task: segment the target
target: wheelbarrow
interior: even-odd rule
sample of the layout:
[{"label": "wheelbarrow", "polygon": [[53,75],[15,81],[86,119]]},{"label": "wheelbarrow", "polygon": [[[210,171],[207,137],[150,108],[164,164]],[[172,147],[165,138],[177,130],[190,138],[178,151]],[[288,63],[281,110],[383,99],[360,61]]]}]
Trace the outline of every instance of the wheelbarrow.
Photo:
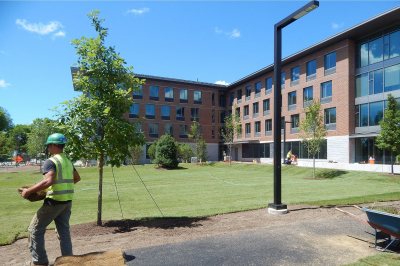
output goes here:
[{"label": "wheelbarrow", "polygon": [[354,207],[358,208],[366,213],[368,220],[365,220],[349,212],[336,208],[335,209],[347,214],[358,220],[371,226],[375,231],[375,248],[377,248],[378,240],[381,239],[385,239],[389,241],[389,244],[385,246],[385,248],[380,250],[385,251],[394,243],[400,239],[400,215],[396,215],[380,211],[368,209],[369,208],[361,208],[354,205]]}]

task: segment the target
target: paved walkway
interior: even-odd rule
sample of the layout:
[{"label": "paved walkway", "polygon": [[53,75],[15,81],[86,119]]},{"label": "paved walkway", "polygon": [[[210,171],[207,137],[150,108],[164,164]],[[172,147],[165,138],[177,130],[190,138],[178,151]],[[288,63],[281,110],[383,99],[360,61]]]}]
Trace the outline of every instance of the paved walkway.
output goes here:
[{"label": "paved walkway", "polygon": [[348,216],[318,218],[314,220],[300,221],[289,226],[275,225],[271,227],[235,232],[178,243],[130,250],[126,251],[129,265],[341,265],[357,261],[359,258],[375,254],[377,251],[364,240],[372,241],[373,237],[366,232],[372,233],[372,229]]}]

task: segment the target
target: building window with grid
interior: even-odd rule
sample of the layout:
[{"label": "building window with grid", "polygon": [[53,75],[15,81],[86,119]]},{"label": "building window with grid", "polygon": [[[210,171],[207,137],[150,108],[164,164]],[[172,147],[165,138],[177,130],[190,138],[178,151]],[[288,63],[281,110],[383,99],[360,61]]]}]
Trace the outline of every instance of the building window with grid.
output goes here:
[{"label": "building window with grid", "polygon": [[199,122],[199,108],[191,108],[191,121],[195,121]]},{"label": "building window with grid", "polygon": [[270,113],[270,99],[267,99],[263,100],[263,115],[266,116],[264,115],[269,115]]},{"label": "building window with grid", "polygon": [[240,107],[237,107],[235,111],[235,115],[240,118],[241,113],[240,112]]},{"label": "building window with grid", "polygon": [[244,112],[243,117],[244,115],[243,119],[245,120],[249,118],[249,105],[245,105],[247,106],[244,106]]},{"label": "building window with grid", "polygon": [[163,105],[162,107],[161,105],[161,118],[164,120],[170,120],[170,115],[171,107],[167,105]]},{"label": "building window with grid", "polygon": [[185,118],[184,114],[185,108],[183,107],[177,107],[176,110],[176,120],[183,121],[185,120]]},{"label": "building window with grid", "polygon": [[324,56],[324,71],[325,75],[329,75],[335,73],[336,71],[336,52],[332,52]]},{"label": "building window with grid", "polygon": [[268,119],[266,120],[265,121],[265,135],[272,135],[272,119]]},{"label": "building window with grid", "polygon": [[173,88],[169,87],[166,87],[165,90],[165,101],[172,102],[174,101],[174,93]]},{"label": "building window with grid", "polygon": [[315,79],[316,77],[316,70],[317,64],[316,60],[311,60],[306,63],[306,81],[310,81]]},{"label": "building window with grid", "polygon": [[260,136],[261,128],[261,123],[260,121],[256,121],[254,124],[254,127],[255,137],[259,137]]},{"label": "building window with grid", "polygon": [[202,104],[202,92],[200,91],[194,91],[194,103],[197,104]]},{"label": "building window with grid", "polygon": [[256,82],[255,85],[255,95],[256,99],[258,97],[260,97],[261,93],[262,83],[260,80],[260,82]]},{"label": "building window with grid", "polygon": [[139,115],[139,104],[135,103],[130,106],[129,118],[137,118]]},{"label": "building window with grid", "polygon": [[285,88],[286,74],[285,72],[281,72],[281,90]]},{"label": "building window with grid", "polygon": [[291,133],[298,133],[299,131],[299,125],[300,121],[299,114],[294,114],[296,115],[291,115],[291,124],[290,122],[291,128]]},{"label": "building window with grid", "polygon": [[296,104],[297,98],[296,91],[293,91],[288,93],[288,108],[289,112],[291,110],[295,110],[296,108]]},{"label": "building window with grid", "polygon": [[246,123],[245,126],[245,137],[247,138],[251,137],[251,125],[250,123]]},{"label": "building window with grid", "polygon": [[232,106],[233,106],[235,96],[234,92],[231,92],[230,94],[229,105]]},{"label": "building window with grid", "polygon": [[142,99],[143,97],[143,88],[141,84],[138,88],[134,89],[133,94],[133,99]]},{"label": "building window with grid", "polygon": [[159,100],[159,87],[157,86],[150,86],[150,100]]},{"label": "building window with grid", "polygon": [[188,126],[186,125],[179,125],[179,137],[182,138],[188,138]]},{"label": "building window with grid", "polygon": [[173,136],[173,125],[170,123],[166,123],[164,126],[164,130],[165,134],[169,134],[169,135]]},{"label": "building window with grid", "polygon": [[[369,95],[382,93],[384,89],[383,69],[379,69],[374,71],[373,71],[356,76],[356,97],[361,97]],[[387,76],[389,75],[384,75]]]},{"label": "building window with grid", "polygon": [[291,69],[291,86],[297,85],[299,83],[300,75],[300,66],[296,66]]},{"label": "building window with grid", "polygon": [[272,93],[272,88],[273,82],[272,77],[268,77],[265,81],[265,89],[266,89],[265,93],[266,95]]},{"label": "building window with grid", "polygon": [[311,86],[309,87],[307,87],[303,89],[303,107],[307,107],[312,104],[313,98],[313,87]]},{"label": "building window with grid", "polygon": [[180,89],[180,103],[187,103],[188,101],[188,95],[187,91],[188,93],[187,89]]},{"label": "building window with grid", "polygon": [[153,123],[149,123],[149,137],[154,138],[158,138],[159,134],[158,133],[158,124]]},{"label": "building window with grid", "polygon": [[242,102],[242,90],[240,89],[238,90],[237,91],[237,102],[240,103]]},{"label": "building window with grid", "polygon": [[153,104],[146,104],[146,112],[145,114],[146,118],[150,119],[154,119],[155,117],[155,105]]},{"label": "building window with grid", "polygon": [[320,93],[321,99],[321,103],[327,103],[332,101],[332,81],[328,81],[328,82],[321,83],[321,95]]},{"label": "building window with grid", "polygon": [[387,92],[396,90],[400,90],[400,64],[385,68],[384,75],[384,91]]},{"label": "building window with grid", "polygon": [[336,128],[336,109],[335,107],[333,108],[329,108],[324,110],[324,114],[325,126],[327,130],[335,130]]},{"label": "building window with grid", "polygon": [[259,116],[259,103],[257,102],[255,103],[253,103],[253,118],[255,118]]},{"label": "building window with grid", "polygon": [[251,85],[249,85],[245,87],[245,91],[246,95],[245,94],[246,98],[246,102],[248,100],[250,100],[251,96],[251,92],[252,88],[251,90]]}]

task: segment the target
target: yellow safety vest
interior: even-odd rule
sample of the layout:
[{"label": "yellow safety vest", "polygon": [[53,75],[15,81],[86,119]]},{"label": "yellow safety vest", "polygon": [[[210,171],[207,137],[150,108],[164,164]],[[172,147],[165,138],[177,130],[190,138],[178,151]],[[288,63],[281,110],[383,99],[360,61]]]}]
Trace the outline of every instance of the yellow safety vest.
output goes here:
[{"label": "yellow safety vest", "polygon": [[46,198],[50,198],[57,201],[68,201],[73,199],[74,187],[73,170],[73,166],[70,160],[66,157],[64,153],[63,153],[52,156],[54,157],[49,158],[56,166],[56,176],[54,184],[48,188]]}]

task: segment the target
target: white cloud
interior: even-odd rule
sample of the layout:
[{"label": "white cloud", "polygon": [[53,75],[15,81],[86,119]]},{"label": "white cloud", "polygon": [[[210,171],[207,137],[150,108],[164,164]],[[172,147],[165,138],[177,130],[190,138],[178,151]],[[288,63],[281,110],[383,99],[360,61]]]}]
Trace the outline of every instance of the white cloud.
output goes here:
[{"label": "white cloud", "polygon": [[230,83],[227,82],[222,80],[218,80],[220,81],[216,81],[215,84],[222,85],[226,85],[226,86],[230,84]]},{"label": "white cloud", "polygon": [[342,28],[344,25],[343,21],[342,23],[339,23],[333,22],[331,23],[331,27],[334,31],[335,30]]},{"label": "white cloud", "polygon": [[144,8],[136,9],[131,9],[127,11],[128,14],[141,15],[142,15],[149,12],[150,10],[149,8],[145,7]]},{"label": "white cloud", "polygon": [[46,35],[54,33],[52,37],[65,37],[65,33],[66,32],[59,30],[63,28],[63,26],[60,22],[56,21],[52,21],[46,24],[40,23],[42,22],[36,23],[29,23],[27,20],[23,19],[16,19],[16,24],[25,30],[34,33],[41,35]]},{"label": "white cloud", "polygon": [[216,34],[220,34],[228,36],[230,38],[237,39],[235,38],[240,38],[241,36],[241,34],[239,30],[237,29],[236,28],[231,31],[225,31],[219,28],[220,27],[216,27],[215,26],[214,31]]},{"label": "white cloud", "polygon": [[12,84],[7,83],[5,80],[1,79],[0,80],[0,88],[5,88],[11,85]]}]

